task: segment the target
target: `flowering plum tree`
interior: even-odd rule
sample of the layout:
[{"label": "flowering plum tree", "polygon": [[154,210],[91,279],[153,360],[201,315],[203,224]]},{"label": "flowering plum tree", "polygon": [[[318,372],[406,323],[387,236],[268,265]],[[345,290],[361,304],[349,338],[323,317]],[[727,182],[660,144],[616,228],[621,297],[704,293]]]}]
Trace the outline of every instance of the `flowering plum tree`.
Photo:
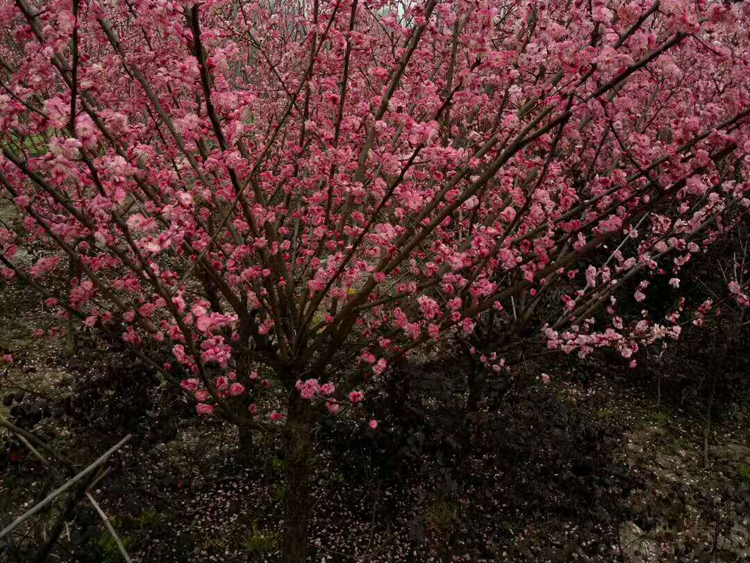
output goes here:
[{"label": "flowering plum tree", "polygon": [[[651,276],[668,275],[679,292],[679,268],[744,217],[750,207],[744,163],[750,148],[750,10],[747,4],[700,0],[209,0],[0,0],[0,191],[17,218],[0,229],[0,265],[6,278],[18,278],[43,294],[50,312],[114,333],[197,402],[198,413],[219,415],[247,431],[280,431],[286,444],[289,484],[285,506],[284,561],[303,561],[308,527],[311,434],[317,415],[332,416],[363,401],[389,365],[421,345],[431,345],[511,315],[517,300],[527,318],[542,299],[554,314],[535,329],[555,349],[584,354],[600,346],[616,347],[626,358],[653,340],[679,336],[679,321],[693,314],[680,308],[667,317],[625,326],[617,314],[616,294],[632,279],[641,285],[622,299],[644,301]],[[483,358],[489,374],[503,373],[503,358],[496,354]],[[606,325],[591,320],[591,312],[607,306]],[[67,263],[75,274],[63,287],[58,274]],[[34,250],[31,265],[16,258],[23,247]]]}]

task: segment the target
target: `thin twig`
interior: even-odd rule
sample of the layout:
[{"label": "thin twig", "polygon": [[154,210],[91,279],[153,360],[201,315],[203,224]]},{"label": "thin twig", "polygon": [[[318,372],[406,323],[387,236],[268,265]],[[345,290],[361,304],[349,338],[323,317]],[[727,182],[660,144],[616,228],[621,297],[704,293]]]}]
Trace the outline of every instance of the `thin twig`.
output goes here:
[{"label": "thin twig", "polygon": [[99,514],[116,543],[123,557],[128,563],[132,563],[132,560],[128,554],[122,542],[113,527],[110,521],[99,505],[91,494],[87,491],[86,495],[87,497]]},{"label": "thin twig", "polygon": [[378,484],[377,492],[377,496],[375,498],[373,506],[371,521],[370,528],[371,526],[370,534],[367,547],[365,551],[365,554],[362,559],[366,561],[367,555],[370,551],[374,537],[375,527],[375,519],[377,508],[378,501],[380,497],[380,484]]},{"label": "thin twig", "polygon": [[64,456],[59,453],[33,434],[22,429],[9,422],[1,413],[0,416],[0,426],[4,427],[17,435],[26,439],[35,444],[71,469],[75,469],[75,464]]},{"label": "thin twig", "polygon": [[45,506],[82,479],[88,475],[95,469],[104,463],[113,454],[133,437],[129,434],[99,458],[59,488],[49,495],[42,501],[29,510],[0,532],[0,538],[2,538],[18,526],[40,511]]},{"label": "thin twig", "polygon": [[88,491],[89,491],[93,490],[96,485],[110,472],[111,468],[107,467],[104,471],[102,471],[100,475],[95,478],[90,485],[89,484]]},{"label": "thin twig", "polygon": [[33,447],[33,446],[26,438],[19,434],[16,434],[17,436],[29,449],[43,464],[56,473],[58,472],[54,466],[50,464],[48,460],[42,456],[40,452]]}]

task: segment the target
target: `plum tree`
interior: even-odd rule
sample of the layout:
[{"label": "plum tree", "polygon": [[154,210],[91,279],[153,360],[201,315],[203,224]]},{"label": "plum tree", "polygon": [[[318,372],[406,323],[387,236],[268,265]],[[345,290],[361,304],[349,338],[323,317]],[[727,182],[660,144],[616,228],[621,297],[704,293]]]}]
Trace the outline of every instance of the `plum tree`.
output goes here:
[{"label": "plum tree", "polygon": [[[289,491],[285,499],[284,561],[304,561],[309,519],[312,434],[318,416],[337,416],[361,402],[391,364],[421,346],[426,353],[454,335],[472,336],[479,322],[530,315],[542,301],[552,313],[534,329],[554,349],[585,354],[598,347],[614,347],[625,357],[656,340],[679,337],[681,323],[693,319],[682,305],[663,319],[645,319],[628,327],[617,313],[617,296],[628,281],[639,288],[619,301],[644,301],[651,276],[668,275],[679,292],[679,268],[746,217],[750,204],[744,164],[750,151],[750,53],[748,4],[696,0],[292,0],[121,0],[0,0],[0,191],[18,216],[0,229],[1,272],[42,292],[50,313],[114,333],[196,401],[198,413],[220,416],[237,425],[245,438],[255,431],[281,432],[287,452]],[[488,377],[503,377],[502,353],[481,358]],[[34,249],[31,265],[16,258],[24,246]],[[57,280],[67,264],[75,275],[65,284]],[[609,312],[603,321],[591,317],[602,306]],[[170,353],[173,361],[155,360],[157,351]]]}]

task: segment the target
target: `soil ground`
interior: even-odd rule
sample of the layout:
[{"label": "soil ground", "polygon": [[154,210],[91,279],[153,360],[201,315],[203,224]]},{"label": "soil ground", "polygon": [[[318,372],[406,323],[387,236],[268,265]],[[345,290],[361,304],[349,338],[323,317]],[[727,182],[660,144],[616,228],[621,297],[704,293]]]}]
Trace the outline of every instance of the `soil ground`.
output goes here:
[{"label": "soil ground", "polygon": [[[750,558],[750,406],[745,400],[732,403],[713,424],[707,466],[703,450],[703,422],[697,412],[657,403],[653,385],[636,382],[618,366],[581,366],[573,365],[558,372],[547,387],[535,379],[504,397],[503,413],[484,413],[507,431],[496,445],[491,440],[446,473],[433,470],[440,464],[430,457],[411,461],[414,471],[380,471],[365,436],[342,456],[320,435],[313,477],[315,502],[310,561],[344,562],[453,561],[634,561],[736,561]],[[277,558],[281,502],[284,495],[283,458],[274,439],[257,437],[254,465],[246,467],[238,462],[236,429],[219,421],[197,417],[179,395],[145,375],[145,368],[91,335],[79,333],[76,354],[67,354],[64,337],[34,339],[32,330],[49,323],[38,297],[11,284],[4,286],[0,303],[0,353],[13,353],[14,363],[0,372],[0,414],[47,440],[82,468],[129,432],[134,439],[107,463],[108,471],[92,491],[134,561],[176,563],[271,561]],[[64,480],[3,429],[0,433],[0,527],[4,527]],[[49,561],[122,561],[118,549],[91,505],[82,501],[67,522]],[[30,561],[47,539],[62,509],[61,501],[0,542],[0,562]],[[341,422],[352,436],[362,436],[361,421]],[[498,434],[491,426],[479,431],[479,440]],[[393,431],[384,420],[376,431],[382,437]],[[446,495],[444,479],[452,482]]]}]

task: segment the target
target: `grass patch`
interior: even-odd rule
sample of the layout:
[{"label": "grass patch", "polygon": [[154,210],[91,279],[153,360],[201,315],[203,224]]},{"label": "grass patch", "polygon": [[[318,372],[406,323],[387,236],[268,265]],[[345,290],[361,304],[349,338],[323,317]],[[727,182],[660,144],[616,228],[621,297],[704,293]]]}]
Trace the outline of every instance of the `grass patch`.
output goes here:
[{"label": "grass patch", "polygon": [[[101,558],[102,563],[119,563],[125,560],[115,540],[106,528],[104,528],[96,543],[96,545],[101,554]],[[134,540],[118,532],[121,541],[126,552],[131,555],[135,550],[136,545]]]},{"label": "grass patch", "polygon": [[611,420],[617,417],[618,413],[612,408],[602,408],[595,411],[594,415],[597,419],[602,420]]},{"label": "grass patch", "polygon": [[671,414],[665,411],[659,410],[655,410],[650,412],[647,419],[650,422],[657,425],[665,425],[669,423],[672,418]]},{"label": "grass patch", "polygon": [[252,529],[243,540],[242,543],[244,550],[249,556],[261,556],[277,550],[279,545],[278,534],[274,532],[262,532],[257,529],[257,525],[254,523]]},{"label": "grass patch", "polygon": [[429,525],[435,530],[440,533],[446,533],[451,531],[461,521],[460,512],[460,506],[457,502],[440,499],[434,502],[427,510],[427,520]]},{"label": "grass patch", "polygon": [[43,155],[47,153],[49,149],[47,142],[47,138],[43,135],[34,135],[22,137],[14,133],[8,133],[9,142],[3,145],[6,148],[16,156],[24,156],[19,153],[19,149],[25,152],[31,157],[35,157]]}]

